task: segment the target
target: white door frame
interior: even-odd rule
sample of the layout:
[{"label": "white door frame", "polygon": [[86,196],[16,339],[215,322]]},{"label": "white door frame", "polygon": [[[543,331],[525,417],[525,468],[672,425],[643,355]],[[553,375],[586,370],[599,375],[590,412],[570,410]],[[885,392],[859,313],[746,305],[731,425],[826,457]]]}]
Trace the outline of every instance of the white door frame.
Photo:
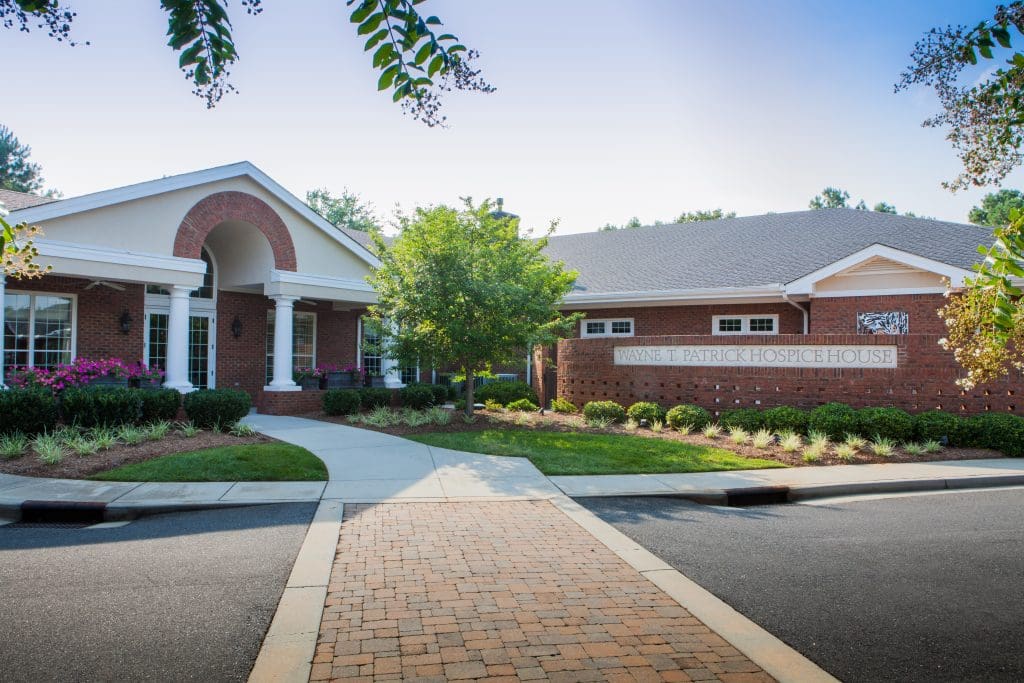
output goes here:
[{"label": "white door frame", "polygon": [[[209,330],[207,347],[208,361],[207,380],[208,388],[216,388],[216,311],[190,308],[189,317],[204,317],[209,319]],[[158,305],[147,305],[144,310],[143,362],[148,366],[150,362],[149,354],[150,336],[150,315],[155,314],[169,315],[169,309]]]}]

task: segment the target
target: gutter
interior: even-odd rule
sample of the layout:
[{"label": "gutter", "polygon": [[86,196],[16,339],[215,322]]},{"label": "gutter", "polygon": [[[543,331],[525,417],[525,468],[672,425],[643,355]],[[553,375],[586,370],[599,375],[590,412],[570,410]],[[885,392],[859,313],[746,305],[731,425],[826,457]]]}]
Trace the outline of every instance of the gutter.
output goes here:
[{"label": "gutter", "polygon": [[611,292],[595,294],[570,294],[563,299],[564,305],[603,303],[611,304],[622,303],[667,302],[690,299],[731,299],[767,296],[778,296],[782,291],[783,285],[778,283],[745,288],[707,288],[676,290]]},{"label": "gutter", "polygon": [[784,289],[781,292],[782,297],[785,302],[795,307],[802,312],[803,320],[803,334],[805,335],[809,334],[809,311],[804,307],[798,303],[791,300]]}]

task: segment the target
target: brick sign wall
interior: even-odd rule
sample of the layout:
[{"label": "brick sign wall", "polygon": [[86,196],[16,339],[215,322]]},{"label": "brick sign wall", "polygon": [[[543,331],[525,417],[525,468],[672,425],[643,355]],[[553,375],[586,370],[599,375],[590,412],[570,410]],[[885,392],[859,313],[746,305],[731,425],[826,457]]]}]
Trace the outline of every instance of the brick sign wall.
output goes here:
[{"label": "brick sign wall", "polygon": [[[612,339],[568,339],[558,343],[558,395],[580,405],[593,400],[613,400],[626,405],[639,400],[650,400],[666,406],[692,402],[712,410],[746,407],[765,408],[782,405],[810,408],[833,400],[856,406],[896,406],[914,412],[937,409],[968,413],[990,410],[1024,413],[1024,402],[1019,401],[1024,385],[1019,372],[1012,379],[965,393],[954,384],[962,372],[950,356],[938,346],[939,335],[923,334],[888,336],[821,334],[783,336],[733,336],[689,335],[655,336]],[[897,365],[896,369],[776,367],[719,367],[615,365],[613,353],[616,346],[676,346],[681,345],[827,345],[896,347]]]}]

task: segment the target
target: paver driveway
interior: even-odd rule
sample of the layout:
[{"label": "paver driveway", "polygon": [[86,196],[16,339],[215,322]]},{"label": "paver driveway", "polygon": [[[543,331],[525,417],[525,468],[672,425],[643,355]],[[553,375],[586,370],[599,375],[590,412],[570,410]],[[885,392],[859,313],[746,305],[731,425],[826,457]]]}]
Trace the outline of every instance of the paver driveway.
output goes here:
[{"label": "paver driveway", "polygon": [[310,680],[459,680],[472,679],[509,680],[723,681],[741,683],[773,679],[547,501],[519,501],[392,503],[347,505]]}]

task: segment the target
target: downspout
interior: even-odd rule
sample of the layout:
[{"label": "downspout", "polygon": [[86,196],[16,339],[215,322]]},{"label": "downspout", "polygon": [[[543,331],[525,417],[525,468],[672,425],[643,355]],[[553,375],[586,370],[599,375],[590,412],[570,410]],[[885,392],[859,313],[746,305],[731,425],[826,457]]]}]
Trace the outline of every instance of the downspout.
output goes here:
[{"label": "downspout", "polygon": [[782,289],[781,294],[784,301],[801,311],[803,318],[803,334],[805,335],[809,334],[809,311],[802,305],[789,299],[788,295],[784,289]]}]

